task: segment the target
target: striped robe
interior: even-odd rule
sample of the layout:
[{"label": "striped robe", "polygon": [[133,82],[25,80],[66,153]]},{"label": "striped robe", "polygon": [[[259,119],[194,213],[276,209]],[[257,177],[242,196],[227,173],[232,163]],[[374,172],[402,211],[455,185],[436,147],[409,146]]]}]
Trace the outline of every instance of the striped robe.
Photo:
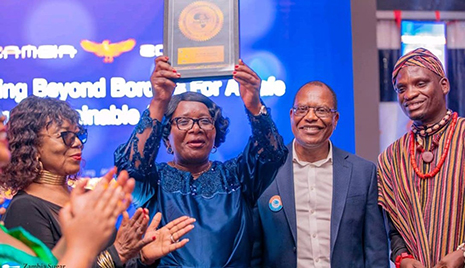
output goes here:
[{"label": "striped robe", "polygon": [[[453,134],[449,151],[444,164],[437,175],[432,178],[422,179],[417,176],[411,164],[409,145],[411,138],[409,132],[392,144],[378,157],[378,182],[379,194],[378,203],[384,208],[391,218],[396,228],[402,236],[411,254],[427,267],[433,267],[442,257],[454,251],[465,239],[465,150],[464,146],[465,130],[465,118],[459,117]],[[438,148],[433,150],[434,160],[428,164],[423,164],[420,153],[415,151],[416,162],[421,172],[428,173],[433,170],[444,152],[448,132],[451,127],[450,122],[437,133],[442,133],[439,142]],[[425,148],[431,148],[433,136],[426,136]]]}]

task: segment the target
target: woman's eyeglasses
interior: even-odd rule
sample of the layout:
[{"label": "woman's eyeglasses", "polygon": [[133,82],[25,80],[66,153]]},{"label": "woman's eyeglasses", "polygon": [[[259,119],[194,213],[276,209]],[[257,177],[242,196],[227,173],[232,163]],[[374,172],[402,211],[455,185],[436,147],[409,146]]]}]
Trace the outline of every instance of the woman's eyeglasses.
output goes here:
[{"label": "woman's eyeglasses", "polygon": [[76,138],[77,138],[82,142],[80,143],[85,144],[88,136],[87,129],[81,128],[78,132],[68,131],[64,131],[60,133],[61,136],[65,145],[69,147],[73,146],[74,143]]},{"label": "woman's eyeglasses", "polygon": [[198,118],[196,119],[188,117],[177,117],[171,120],[171,124],[172,123],[174,122],[179,130],[186,131],[187,131],[193,128],[194,124],[197,123],[200,128],[204,130],[213,130],[214,126],[213,119],[208,117]]}]

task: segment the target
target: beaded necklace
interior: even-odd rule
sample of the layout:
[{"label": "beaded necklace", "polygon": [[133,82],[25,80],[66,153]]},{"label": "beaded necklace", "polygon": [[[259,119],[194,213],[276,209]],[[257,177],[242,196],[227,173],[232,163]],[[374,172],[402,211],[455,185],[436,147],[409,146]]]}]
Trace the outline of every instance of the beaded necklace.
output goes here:
[{"label": "beaded necklace", "polygon": [[[453,113],[453,117],[451,126],[448,133],[446,140],[446,144],[444,148],[444,151],[439,161],[439,162],[433,171],[425,174],[420,171],[417,165],[415,158],[415,134],[413,130],[410,133],[411,138],[410,141],[410,158],[413,168],[415,172],[421,179],[430,178],[434,177],[439,172],[442,167],[444,163],[450,147],[450,145],[455,128],[457,121],[458,115],[457,113]],[[430,153],[432,152],[427,151]]]},{"label": "beaded necklace", "polygon": [[429,127],[422,126],[418,126],[414,124],[412,124],[412,128],[410,129],[416,134],[420,134],[418,135],[425,136],[430,135],[444,126],[449,120],[452,113],[452,111],[451,110],[447,110],[446,114],[443,119]]}]

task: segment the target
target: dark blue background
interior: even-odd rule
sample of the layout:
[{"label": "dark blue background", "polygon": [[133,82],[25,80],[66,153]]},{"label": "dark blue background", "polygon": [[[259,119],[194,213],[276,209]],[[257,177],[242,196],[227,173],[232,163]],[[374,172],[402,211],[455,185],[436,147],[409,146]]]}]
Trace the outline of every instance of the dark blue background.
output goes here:
[{"label": "dark blue background", "polygon": [[[89,81],[94,82],[105,76],[107,82],[107,98],[67,99],[75,108],[80,109],[84,104],[93,109],[108,109],[111,103],[120,108],[124,104],[142,111],[149,103],[149,98],[125,98],[111,99],[110,94],[110,77],[121,77],[133,81],[148,81],[153,65],[153,58],[140,57],[139,48],[142,44],[163,44],[163,0],[134,0],[130,1],[102,0],[95,1],[47,0],[36,1],[2,0],[0,4],[0,46],[15,45],[73,45],[78,51],[73,60],[66,56],[62,59],[16,59],[10,55],[8,59],[0,59],[0,78],[5,83],[28,83],[28,94],[32,94],[32,79],[44,78],[51,82]],[[265,80],[272,75],[286,84],[286,93],[280,97],[263,97],[264,102],[272,109],[272,115],[287,144],[293,137],[290,128],[289,112],[295,92],[303,84],[312,80],[321,80],[327,83],[336,91],[339,101],[340,121],[332,139],[335,144],[351,152],[355,150],[354,137],[351,20],[349,0],[240,0],[240,26],[241,57]],[[85,175],[98,176],[113,164],[113,152],[117,145],[126,141],[134,126],[89,126],[89,139],[83,154]],[[224,110],[225,115],[231,119],[231,126],[226,141],[211,158],[220,160],[232,158],[241,152],[250,133],[241,98],[235,96],[225,97],[222,86],[219,97],[212,97]],[[102,59],[82,49],[79,41],[86,39],[99,43],[108,38],[113,44],[131,38],[137,41],[134,49],[115,58],[113,63],[104,63]],[[9,110],[16,105],[15,101],[7,98],[0,85],[0,109]],[[158,161],[169,160],[162,145]]]}]

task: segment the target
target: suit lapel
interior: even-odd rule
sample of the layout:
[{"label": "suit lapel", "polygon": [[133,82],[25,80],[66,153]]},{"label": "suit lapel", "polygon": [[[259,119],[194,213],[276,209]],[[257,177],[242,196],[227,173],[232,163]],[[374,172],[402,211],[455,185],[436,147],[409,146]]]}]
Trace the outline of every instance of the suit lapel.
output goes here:
[{"label": "suit lapel", "polygon": [[352,170],[352,164],[346,160],[349,155],[345,152],[333,146],[333,192],[331,218],[331,252],[333,252],[335,242],[338,235],[339,228],[341,223],[342,216],[344,211],[346,200],[351,178]]},{"label": "suit lapel", "polygon": [[291,144],[287,146],[289,151],[287,159],[285,163],[279,171],[276,178],[278,193],[281,198],[284,213],[289,225],[295,244],[296,242],[296,222],[295,199],[294,187],[293,172],[293,162],[292,145],[292,141]]}]

